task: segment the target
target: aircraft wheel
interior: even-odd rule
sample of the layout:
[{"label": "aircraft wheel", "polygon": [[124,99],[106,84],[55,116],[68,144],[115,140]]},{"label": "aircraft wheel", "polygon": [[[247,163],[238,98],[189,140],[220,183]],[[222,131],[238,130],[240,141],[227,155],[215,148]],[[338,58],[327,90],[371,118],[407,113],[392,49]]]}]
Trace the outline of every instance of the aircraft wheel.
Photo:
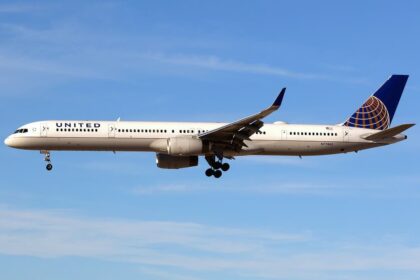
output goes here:
[{"label": "aircraft wheel", "polygon": [[205,173],[207,177],[209,177],[213,175],[214,173],[213,169],[210,168],[206,170]]},{"label": "aircraft wheel", "polygon": [[216,178],[220,178],[222,176],[222,172],[220,170],[216,170],[214,173],[214,177]]},{"label": "aircraft wheel", "polygon": [[222,166],[221,162],[217,161],[218,162],[215,162],[213,167],[216,169],[220,169]]},{"label": "aircraft wheel", "polygon": [[222,170],[224,171],[228,171],[230,169],[230,165],[227,163],[223,163],[221,167]]},{"label": "aircraft wheel", "polygon": [[46,165],[46,169],[49,171],[51,171],[53,167],[52,164],[51,165],[50,163]]}]

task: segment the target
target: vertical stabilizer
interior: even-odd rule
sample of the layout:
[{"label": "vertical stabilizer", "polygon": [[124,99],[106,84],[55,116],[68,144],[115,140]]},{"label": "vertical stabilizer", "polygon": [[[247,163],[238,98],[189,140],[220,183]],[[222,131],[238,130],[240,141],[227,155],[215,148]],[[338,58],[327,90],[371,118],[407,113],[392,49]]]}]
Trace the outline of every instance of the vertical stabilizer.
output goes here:
[{"label": "vertical stabilizer", "polygon": [[369,97],[365,103],[349,118],[345,121],[344,126],[375,129],[381,130],[389,128],[408,78],[408,75],[392,75],[373,95]]}]

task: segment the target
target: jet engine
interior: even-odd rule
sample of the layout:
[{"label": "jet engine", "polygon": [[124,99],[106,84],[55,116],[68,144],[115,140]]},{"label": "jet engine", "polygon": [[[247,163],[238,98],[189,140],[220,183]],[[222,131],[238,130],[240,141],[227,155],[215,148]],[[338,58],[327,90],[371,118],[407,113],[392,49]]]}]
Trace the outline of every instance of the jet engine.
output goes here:
[{"label": "jet engine", "polygon": [[167,153],[170,155],[184,156],[191,155],[198,155],[203,152],[203,145],[202,140],[194,138],[180,137],[175,137],[173,138],[169,138],[167,141]]},{"label": "jet engine", "polygon": [[156,161],[157,165],[159,168],[168,169],[178,169],[182,168],[193,167],[198,165],[198,156],[175,156],[164,154],[157,153],[156,156]]}]

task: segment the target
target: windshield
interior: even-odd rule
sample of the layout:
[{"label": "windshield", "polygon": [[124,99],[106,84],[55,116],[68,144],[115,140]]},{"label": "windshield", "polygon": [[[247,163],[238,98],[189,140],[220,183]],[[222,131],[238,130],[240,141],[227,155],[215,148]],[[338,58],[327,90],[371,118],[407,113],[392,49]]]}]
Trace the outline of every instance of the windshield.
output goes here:
[{"label": "windshield", "polygon": [[28,129],[24,128],[23,129],[19,129],[14,132],[13,134],[22,133],[27,133],[28,131]]}]

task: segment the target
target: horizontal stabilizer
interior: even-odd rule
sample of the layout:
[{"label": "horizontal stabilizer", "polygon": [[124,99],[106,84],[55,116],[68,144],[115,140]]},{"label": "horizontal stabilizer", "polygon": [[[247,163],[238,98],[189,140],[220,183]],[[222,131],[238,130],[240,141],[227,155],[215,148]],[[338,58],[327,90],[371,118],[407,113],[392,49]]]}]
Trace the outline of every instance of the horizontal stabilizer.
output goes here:
[{"label": "horizontal stabilizer", "polygon": [[372,134],[366,137],[363,137],[364,139],[369,140],[375,141],[380,140],[387,138],[390,138],[398,134],[399,134],[415,125],[416,124],[404,124],[392,128],[386,129],[374,134]]}]

